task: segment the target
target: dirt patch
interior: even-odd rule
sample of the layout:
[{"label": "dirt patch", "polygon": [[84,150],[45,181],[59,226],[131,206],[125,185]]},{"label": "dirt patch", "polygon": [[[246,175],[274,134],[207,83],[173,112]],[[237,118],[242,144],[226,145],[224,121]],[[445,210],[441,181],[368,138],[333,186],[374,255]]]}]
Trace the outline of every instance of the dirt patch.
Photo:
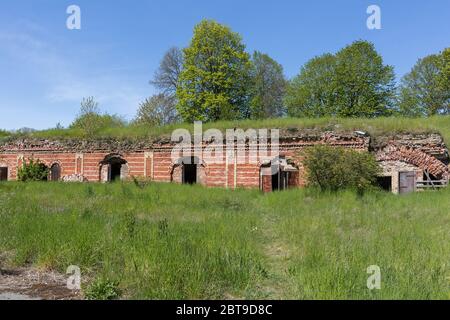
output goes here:
[{"label": "dirt patch", "polygon": [[81,293],[78,291],[69,290],[66,285],[67,281],[67,276],[52,272],[46,272],[28,268],[19,268],[21,269],[8,270],[0,269],[0,300],[77,300],[82,299]]}]

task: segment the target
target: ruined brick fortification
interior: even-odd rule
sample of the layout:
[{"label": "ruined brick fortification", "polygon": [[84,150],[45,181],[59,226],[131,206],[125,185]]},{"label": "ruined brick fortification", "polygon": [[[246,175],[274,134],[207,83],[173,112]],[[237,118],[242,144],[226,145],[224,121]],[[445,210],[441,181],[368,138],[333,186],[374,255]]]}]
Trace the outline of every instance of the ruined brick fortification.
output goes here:
[{"label": "ruined brick fortification", "polygon": [[[237,158],[239,153],[237,149],[231,152],[224,152],[220,161],[205,156],[197,163],[190,163],[184,158],[174,160],[171,155],[174,145],[168,138],[150,141],[131,141],[108,139],[91,141],[79,140],[56,140],[22,139],[6,142],[0,145],[0,165],[3,180],[16,180],[17,170],[26,159],[38,159],[50,169],[49,180],[91,182],[105,182],[117,179],[127,179],[131,177],[139,177],[161,182],[198,183],[206,186],[230,188],[259,188],[264,191],[304,186],[306,182],[305,168],[302,163],[305,148],[318,144],[325,144],[353,149],[363,152],[374,152],[378,161],[384,170],[384,176],[394,176],[402,170],[413,171],[419,181],[427,171],[434,179],[448,179],[448,152],[441,136],[437,134],[409,135],[399,135],[387,136],[374,140],[367,135],[356,132],[347,133],[325,132],[318,132],[311,130],[282,132],[279,142],[279,156],[277,162],[281,172],[275,176],[270,174],[271,162],[275,155],[269,153],[254,163]],[[244,157],[248,157],[252,145],[246,144]],[[208,148],[209,142],[203,142],[201,149]]]}]

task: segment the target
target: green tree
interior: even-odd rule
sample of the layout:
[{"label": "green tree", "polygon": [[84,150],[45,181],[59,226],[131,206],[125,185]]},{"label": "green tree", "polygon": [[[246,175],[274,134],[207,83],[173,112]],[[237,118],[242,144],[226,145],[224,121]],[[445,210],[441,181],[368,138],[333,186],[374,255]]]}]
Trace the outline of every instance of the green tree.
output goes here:
[{"label": "green tree", "polygon": [[179,118],[176,108],[175,97],[171,95],[161,94],[157,94],[147,99],[142,103],[140,105],[138,110],[137,115],[134,121],[137,124],[141,124],[155,126],[160,126],[178,122]]},{"label": "green tree", "polygon": [[345,117],[370,117],[383,116],[391,114],[395,107],[395,75],[392,66],[384,65],[382,57],[376,52],[373,44],[366,41],[357,41],[339,51],[336,55],[336,80],[335,84],[336,88],[335,95],[336,93],[335,106],[337,115]]},{"label": "green tree", "polygon": [[450,93],[450,48],[446,48],[442,53],[442,70],[441,74],[439,78],[439,84],[440,88],[448,93]]},{"label": "green tree", "polygon": [[296,117],[320,117],[328,115],[333,115],[337,112],[334,108],[335,90],[335,73],[336,59],[334,55],[330,54],[326,54],[316,57],[307,62],[301,69],[300,73],[290,81],[288,86],[285,100],[288,110],[288,115]]},{"label": "green tree", "polygon": [[163,93],[169,96],[174,96],[176,92],[178,85],[179,76],[181,73],[183,65],[183,53],[180,49],[176,47],[172,47],[165,53],[158,69],[155,73],[153,79],[149,82],[153,85]]},{"label": "green tree", "polygon": [[125,125],[126,121],[116,115],[100,114],[100,110],[98,106],[98,102],[92,96],[87,98],[83,98],[78,116],[70,126],[70,128],[82,129],[87,137],[93,137],[97,131],[103,128],[114,127],[120,127]]},{"label": "green tree", "polygon": [[450,114],[450,108],[450,49],[446,49],[440,54],[431,55],[419,60],[409,73],[403,77],[400,89],[400,110],[402,114],[409,116],[429,116],[439,114]]},{"label": "green tree", "polygon": [[184,120],[190,122],[194,120],[211,121],[223,119],[231,119],[248,118],[250,114],[249,105],[249,85],[251,63],[240,35],[231,31],[228,27],[211,20],[204,20],[195,27],[193,37],[189,46],[184,51],[184,66],[179,78],[177,93],[178,102],[177,109]]},{"label": "green tree", "polygon": [[10,135],[11,134],[7,131],[2,129],[0,129],[0,137],[5,137]]},{"label": "green tree", "polygon": [[283,99],[286,88],[286,80],[283,73],[283,67],[268,55],[255,51],[252,58],[252,64],[251,75],[252,79],[251,100],[250,104],[251,108],[251,118],[267,118],[280,117],[285,114],[285,111]]},{"label": "green tree", "polygon": [[286,98],[286,102],[290,116],[308,116],[317,117],[327,115],[345,117],[373,117],[391,114],[395,108],[395,77],[392,66],[384,65],[382,58],[376,51],[372,43],[365,41],[357,41],[342,49],[335,55],[327,54],[310,60],[301,70],[300,74],[291,81]]}]

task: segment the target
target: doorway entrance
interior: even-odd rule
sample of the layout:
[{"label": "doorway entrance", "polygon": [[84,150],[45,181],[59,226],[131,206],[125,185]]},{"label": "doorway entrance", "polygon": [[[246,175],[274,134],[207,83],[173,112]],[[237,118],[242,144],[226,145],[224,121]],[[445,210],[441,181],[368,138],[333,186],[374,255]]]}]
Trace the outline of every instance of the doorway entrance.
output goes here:
[{"label": "doorway entrance", "polygon": [[117,155],[109,155],[101,162],[100,171],[100,180],[103,182],[112,182],[126,179],[128,175],[128,166],[127,161],[122,158],[121,156]]},{"label": "doorway entrance", "polygon": [[7,181],[8,179],[8,167],[0,167],[0,181]]}]

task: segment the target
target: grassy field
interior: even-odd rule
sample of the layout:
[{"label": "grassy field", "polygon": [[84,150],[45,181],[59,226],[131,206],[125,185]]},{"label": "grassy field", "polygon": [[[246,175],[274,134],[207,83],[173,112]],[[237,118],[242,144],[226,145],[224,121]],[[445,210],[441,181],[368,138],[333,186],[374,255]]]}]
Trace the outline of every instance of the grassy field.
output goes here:
[{"label": "grassy field", "polygon": [[[328,117],[320,118],[283,118],[260,120],[228,121],[223,121],[211,123],[205,123],[203,126],[204,130],[212,128],[223,130],[231,128],[241,128],[243,129],[252,128],[307,129],[344,131],[361,130],[367,131],[374,136],[387,133],[420,132],[438,132],[442,134],[447,141],[450,141],[450,116],[434,116],[427,118],[383,117],[367,119],[363,118],[332,118]],[[130,125],[122,127],[106,128],[101,129],[96,133],[96,137],[101,138],[134,139],[151,139],[169,135],[177,128],[183,128],[193,131],[193,124],[177,124],[161,127],[137,126]],[[36,132],[24,135],[39,138],[56,138],[60,139],[83,138],[83,131],[78,129],[51,129]],[[0,138],[7,138],[7,132],[0,132]],[[24,136],[20,134],[13,134],[12,138]]]},{"label": "grassy field", "polygon": [[[10,267],[27,265],[64,272],[69,265],[81,266],[86,288],[92,283],[117,283],[123,298],[156,299],[248,298],[291,299],[450,299],[450,190],[401,196],[375,191],[360,197],[349,191],[336,194],[319,194],[310,190],[296,190],[266,195],[254,190],[227,190],[167,184],[152,184],[142,189],[132,184],[0,183],[0,263]],[[381,267],[382,290],[367,290],[367,269],[371,264]]]}]

